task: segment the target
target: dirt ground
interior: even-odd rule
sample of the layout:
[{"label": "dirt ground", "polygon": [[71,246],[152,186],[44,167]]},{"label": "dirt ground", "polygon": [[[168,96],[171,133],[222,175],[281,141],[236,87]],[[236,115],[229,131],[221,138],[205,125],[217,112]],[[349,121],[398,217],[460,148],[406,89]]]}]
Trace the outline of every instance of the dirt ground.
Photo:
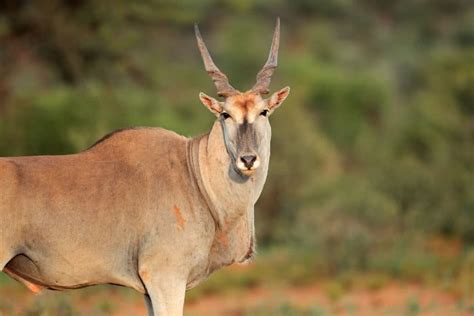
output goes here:
[{"label": "dirt ground", "polygon": [[[392,281],[378,289],[352,289],[336,297],[329,295],[327,289],[319,283],[301,287],[272,288],[258,287],[244,291],[205,295],[185,304],[185,315],[192,316],[203,316],[228,315],[232,316],[255,315],[279,315],[362,316],[394,315],[406,316],[474,316],[474,297],[462,298],[448,291],[412,283],[403,283]],[[140,295],[122,289],[108,288],[101,288],[97,290],[80,290],[63,293],[47,291],[36,295],[18,286],[8,289],[0,288],[0,298],[5,306],[10,302],[10,309],[0,306],[0,316],[21,315],[39,315],[56,315],[50,311],[34,313],[32,306],[42,306],[46,304],[55,304],[59,300],[63,305],[70,306],[76,313],[61,312],[62,315],[110,315],[115,316],[146,315],[143,301]]]},{"label": "dirt ground", "polygon": [[356,290],[350,291],[336,300],[330,299],[320,286],[316,285],[304,287],[279,289],[275,290],[262,288],[257,288],[233,297],[216,295],[203,298],[194,303],[187,304],[187,312],[191,315],[243,315],[242,310],[243,305],[247,309],[262,310],[266,309],[275,310],[272,306],[284,304],[301,308],[308,311],[308,315],[314,315],[318,310],[320,315],[331,315],[335,316],[354,315],[372,316],[387,315],[450,316],[461,316],[474,315],[474,310],[468,308],[455,296],[439,290],[426,288],[415,284],[400,284],[394,283],[377,290]]}]

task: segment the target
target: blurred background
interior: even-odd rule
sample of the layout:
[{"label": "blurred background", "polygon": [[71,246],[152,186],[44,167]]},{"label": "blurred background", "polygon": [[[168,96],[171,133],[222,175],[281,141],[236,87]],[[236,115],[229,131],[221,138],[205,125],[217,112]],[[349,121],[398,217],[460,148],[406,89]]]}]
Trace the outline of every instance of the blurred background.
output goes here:
[{"label": "blurred background", "polygon": [[[474,315],[474,6],[472,1],[418,0],[380,1],[314,0],[94,1],[87,0],[1,1],[0,6],[0,156],[74,153],[90,146],[94,141],[114,129],[132,126],[161,126],[190,137],[207,132],[215,118],[197,100],[200,90],[214,96],[216,91],[201,62],[193,34],[193,23],[197,21],[215,61],[237,89],[246,90],[254,84],[255,76],[266,60],[276,17],[281,16],[282,30],[279,64],[272,83],[272,92],[288,84],[292,89],[288,100],[271,118],[273,130],[272,158],[266,187],[255,209],[259,251],[256,261],[245,267],[228,267],[188,293],[185,315]],[[141,296],[128,289],[106,286],[60,293],[48,292],[36,296],[1,273],[0,278],[0,315],[146,315]]]}]

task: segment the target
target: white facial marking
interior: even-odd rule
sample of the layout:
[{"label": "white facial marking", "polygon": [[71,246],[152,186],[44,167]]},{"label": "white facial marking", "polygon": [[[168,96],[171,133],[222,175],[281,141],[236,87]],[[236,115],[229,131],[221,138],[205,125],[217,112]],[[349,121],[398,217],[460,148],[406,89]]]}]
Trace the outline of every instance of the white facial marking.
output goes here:
[{"label": "white facial marking", "polygon": [[252,169],[257,169],[258,168],[260,164],[260,161],[257,157],[257,159],[254,163],[252,167]]},{"label": "white facial marking", "polygon": [[239,159],[236,163],[238,169],[243,173],[247,175],[250,175],[254,173],[256,169],[260,166],[260,160],[257,156],[257,158],[250,169],[246,167],[244,163],[240,160]]},{"label": "white facial marking", "polygon": [[238,160],[237,163],[237,167],[241,170],[247,170],[247,169],[242,161]]}]

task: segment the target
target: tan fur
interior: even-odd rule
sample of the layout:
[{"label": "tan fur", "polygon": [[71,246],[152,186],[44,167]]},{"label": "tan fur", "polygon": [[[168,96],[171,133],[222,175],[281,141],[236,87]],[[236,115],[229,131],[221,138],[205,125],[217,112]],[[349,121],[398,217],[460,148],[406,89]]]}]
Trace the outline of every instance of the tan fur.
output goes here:
[{"label": "tan fur", "polygon": [[237,122],[241,124],[245,120],[251,123],[253,123],[258,116],[259,113],[264,109],[266,105],[264,101],[260,96],[251,91],[246,92],[227,98],[225,103],[223,104],[223,108],[228,112],[235,118]]},{"label": "tan fur", "polygon": [[208,134],[190,139],[160,128],[141,128],[118,131],[104,137],[86,151],[71,155],[0,158],[0,270],[24,284],[35,293],[45,288],[59,290],[79,288],[99,284],[116,284],[132,288],[144,294],[149,315],[182,315],[186,289],[192,288],[208,277],[213,271],[236,262],[243,263],[251,259],[255,251],[254,206],[261,193],[268,171],[271,131],[267,116],[282,103],[289,93],[289,88],[284,88],[264,101],[260,94],[265,92],[276,64],[279,29],[278,21],[267,66],[257,76],[259,80],[253,90],[241,93],[228,84],[227,77],[214,65],[196,26],[196,33],[206,69],[214,80],[220,96],[227,96],[223,103],[200,92],[200,101],[218,117]]},{"label": "tan fur", "polygon": [[247,113],[255,107],[256,95],[255,93],[251,92],[245,92],[247,93],[237,95],[231,98],[232,101],[234,105],[234,107],[238,108],[242,113],[243,115],[247,115]]},{"label": "tan fur", "polygon": [[[166,130],[152,128],[134,129],[117,132],[86,151],[74,155],[0,158],[0,255],[0,267],[8,274],[35,291],[44,288],[63,290],[104,283],[117,284],[133,288],[143,293],[157,292],[158,301],[169,311],[165,315],[179,315],[183,306],[170,307],[163,291],[176,293],[175,298],[184,297],[184,289],[195,286],[213,271],[223,266],[243,260],[251,247],[253,238],[253,206],[263,186],[266,169],[245,183],[234,183],[227,175],[229,159],[225,150],[220,127],[216,122],[210,134],[194,139],[188,139]],[[169,290],[166,285],[172,281],[176,286]]]}]

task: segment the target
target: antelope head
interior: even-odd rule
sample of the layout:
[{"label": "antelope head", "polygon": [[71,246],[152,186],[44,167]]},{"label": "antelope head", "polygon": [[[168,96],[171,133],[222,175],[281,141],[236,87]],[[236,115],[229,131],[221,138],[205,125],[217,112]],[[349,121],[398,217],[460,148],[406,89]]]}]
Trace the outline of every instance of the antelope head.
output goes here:
[{"label": "antelope head", "polygon": [[243,176],[252,176],[261,164],[265,157],[267,162],[269,158],[262,155],[269,155],[271,129],[268,118],[282,103],[289,94],[290,88],[286,87],[276,92],[268,98],[263,97],[268,94],[272,75],[277,65],[278,52],[280,33],[280,22],[278,18],[271,47],[267,61],[256,77],[256,83],[249,91],[241,92],[231,86],[226,75],[220,71],[213,61],[199,31],[198,26],[195,24],[195,33],[205,68],[216,86],[218,96],[223,97],[224,101],[219,101],[201,92],[199,96],[202,103],[213,113],[217,116],[222,128],[225,146],[231,160],[232,166],[237,173]]}]

